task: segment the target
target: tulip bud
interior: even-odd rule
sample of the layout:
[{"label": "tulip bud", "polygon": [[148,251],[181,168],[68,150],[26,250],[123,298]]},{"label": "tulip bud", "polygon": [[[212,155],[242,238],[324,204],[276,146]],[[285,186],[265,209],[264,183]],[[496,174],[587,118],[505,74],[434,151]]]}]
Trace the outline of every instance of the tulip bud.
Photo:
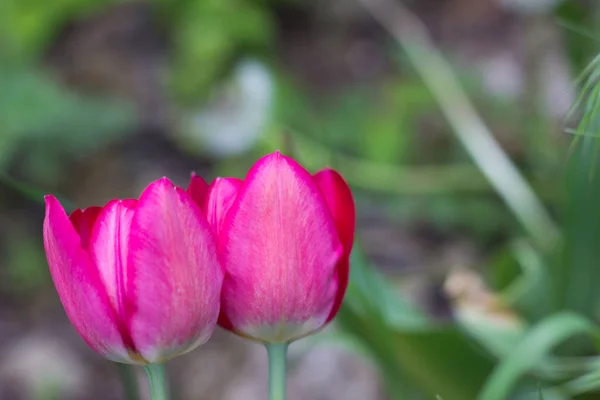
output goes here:
[{"label": "tulip bud", "polygon": [[191,350],[203,343],[211,336],[219,313],[219,299],[224,273],[218,261],[215,237],[202,211],[193,201],[190,195],[164,178],[149,185],[137,200],[112,200],[103,207],[93,207],[73,212],[69,218],[57,199],[50,195],[46,196],[46,215],[44,223],[44,244],[52,278],[69,319],[83,339],[98,353],[113,361],[134,364],[160,363]]},{"label": "tulip bud", "polygon": [[355,222],[354,204],[350,190],[339,174],[332,170],[324,170],[313,176],[292,159],[277,152],[261,159],[252,168],[243,182],[231,178],[218,180],[213,183],[204,197],[195,199],[203,208],[213,228],[217,231],[218,250],[221,261],[226,270],[221,301],[220,325],[242,336],[266,343],[287,343],[319,330],[335,316],[341,304],[348,281],[349,257],[352,246]]}]

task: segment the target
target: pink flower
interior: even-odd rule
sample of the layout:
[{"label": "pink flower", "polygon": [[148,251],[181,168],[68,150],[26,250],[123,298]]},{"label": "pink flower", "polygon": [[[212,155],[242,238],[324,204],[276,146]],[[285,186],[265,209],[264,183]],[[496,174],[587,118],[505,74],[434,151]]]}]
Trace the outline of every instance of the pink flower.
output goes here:
[{"label": "pink flower", "polygon": [[158,363],[189,351],[208,340],[215,326],[219,312],[219,299],[224,273],[218,261],[215,239],[206,218],[187,193],[164,178],[150,184],[137,200],[113,200],[104,206],[76,210],[68,217],[58,200],[50,195],[46,196],[46,215],[44,223],[44,244],[52,278],[69,319],[79,333],[93,350],[113,361],[136,364]]},{"label": "pink flower", "polygon": [[341,176],[329,168],[312,176],[294,160],[277,152],[260,159],[249,172],[245,180],[219,178],[208,187],[200,178],[193,176],[188,191],[203,209],[217,235],[219,256],[226,271],[221,300],[220,325],[242,336],[267,343],[281,343],[290,342],[317,331],[334,318],[342,302],[348,281],[349,259],[354,237],[355,213],[352,194]]}]

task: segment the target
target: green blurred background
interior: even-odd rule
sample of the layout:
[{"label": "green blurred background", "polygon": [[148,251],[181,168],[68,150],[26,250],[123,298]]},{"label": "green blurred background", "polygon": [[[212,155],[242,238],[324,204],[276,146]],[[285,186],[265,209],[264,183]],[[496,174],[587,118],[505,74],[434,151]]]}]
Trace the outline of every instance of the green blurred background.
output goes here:
[{"label": "green blurred background", "polygon": [[[599,328],[600,314],[600,187],[598,165],[599,52],[600,2],[593,0],[219,0],[0,0],[0,400],[129,399],[137,387],[124,385],[121,378],[131,372],[142,396],[148,396],[139,370],[119,368],[91,352],[68,323],[50,279],[42,246],[43,194],[53,193],[73,207],[103,204],[113,197],[136,197],[149,181],[165,175],[185,187],[192,169],[208,180],[220,175],[241,176],[263,154],[280,149],[314,171],[328,165],[340,170],[352,187],[357,201],[358,227],[348,295],[336,323],[320,335],[293,344],[290,356],[289,399],[349,400],[418,399],[470,400],[543,399],[596,399],[600,388]],[[219,330],[205,347],[168,364],[175,400],[241,400],[266,398],[266,356],[263,349]]]}]

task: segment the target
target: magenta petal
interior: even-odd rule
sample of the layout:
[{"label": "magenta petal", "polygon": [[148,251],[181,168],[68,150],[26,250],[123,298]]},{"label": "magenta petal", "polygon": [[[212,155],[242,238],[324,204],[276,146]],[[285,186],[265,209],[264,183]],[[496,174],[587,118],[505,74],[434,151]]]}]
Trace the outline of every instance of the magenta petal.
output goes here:
[{"label": "magenta petal", "polygon": [[354,200],[349,187],[340,174],[331,169],[325,169],[315,174],[314,179],[323,195],[332,214],[339,234],[346,253],[349,254],[353,245],[356,221]]},{"label": "magenta petal", "polygon": [[190,196],[199,207],[203,207],[203,205],[206,201],[206,198],[208,194],[209,187],[202,177],[198,176],[195,172],[192,172],[190,182],[187,191]]},{"label": "magenta petal", "polygon": [[207,217],[209,223],[218,236],[219,232],[226,214],[233,203],[242,184],[242,180],[235,178],[217,178],[210,184],[208,191],[208,195],[204,204],[203,209]]},{"label": "magenta petal", "polygon": [[81,244],[83,248],[87,250],[92,230],[93,225],[102,208],[93,206],[94,207],[89,207],[83,210],[77,208],[69,217],[71,222],[77,231],[81,239]]},{"label": "magenta petal", "polygon": [[[127,256],[129,248],[128,244],[130,228],[136,205],[136,200],[112,200],[103,208],[97,217],[92,232],[89,248],[89,254],[99,273],[105,287],[112,306],[119,321],[123,326],[121,331],[126,332],[127,328],[123,323],[131,312],[126,295],[127,281]],[[125,335],[125,343],[134,351],[134,346],[129,337]]]},{"label": "magenta petal", "polygon": [[127,266],[127,296],[136,306],[129,322],[131,335],[138,351],[148,362],[158,362],[190,350],[206,341],[212,333],[219,311],[219,300],[224,272],[217,259],[215,238],[202,212],[186,192],[175,187],[168,179],[164,178],[151,184],[141,195],[131,225]]},{"label": "magenta petal", "polygon": [[82,249],[77,231],[68,218],[63,208],[55,197],[49,195],[45,197],[46,203],[46,216],[44,222],[44,244],[51,274],[58,293],[67,315],[78,332],[91,348],[108,358],[117,361],[126,362],[130,361],[128,354],[118,330],[115,317],[101,280],[87,253]]},{"label": "magenta petal", "polygon": [[336,315],[340,308],[345,294],[349,278],[349,257],[353,246],[356,220],[354,200],[349,187],[340,174],[331,169],[326,169],[315,174],[314,179],[321,191],[333,216],[341,240],[344,247],[344,256],[337,266],[339,286],[334,306],[328,318],[328,321],[332,320]]},{"label": "magenta petal", "polygon": [[220,236],[219,248],[227,273],[222,296],[223,321],[228,321],[236,332],[265,341],[290,341],[319,329],[326,321],[334,304],[338,286],[336,266],[344,253],[330,212],[310,174],[292,159],[276,153],[260,159],[250,171],[225,219]]},{"label": "magenta petal", "polygon": [[321,191],[333,216],[341,240],[344,247],[344,256],[337,266],[339,286],[334,306],[328,318],[329,321],[334,318],[342,304],[349,278],[349,256],[353,245],[356,219],[354,201],[350,189],[340,174],[331,169],[326,169],[315,174],[314,179]]}]

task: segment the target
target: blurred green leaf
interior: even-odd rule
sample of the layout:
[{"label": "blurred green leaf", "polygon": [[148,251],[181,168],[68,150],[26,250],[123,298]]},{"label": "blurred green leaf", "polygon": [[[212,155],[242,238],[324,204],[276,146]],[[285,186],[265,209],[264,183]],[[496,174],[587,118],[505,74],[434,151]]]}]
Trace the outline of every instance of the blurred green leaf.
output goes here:
[{"label": "blurred green leaf", "polygon": [[463,310],[459,308],[454,310],[454,314],[458,324],[466,333],[484,348],[493,356],[500,358],[509,353],[525,334],[528,327],[527,323],[517,316],[502,316],[494,315],[490,310],[481,311],[472,308]]},{"label": "blurred green leaf", "polygon": [[487,356],[484,351],[473,343],[461,332],[452,327],[446,327],[427,331],[413,332],[407,332],[395,331],[395,343],[391,342],[396,360],[398,369],[410,378],[420,389],[424,393],[430,394],[443,393],[446,400],[470,399],[474,398],[486,376],[492,369],[493,364],[492,358]]},{"label": "blurred green leaf", "polygon": [[541,388],[541,386],[538,386],[538,400],[544,400],[544,398]]},{"label": "blurred green leaf", "polygon": [[74,18],[118,2],[115,0],[56,0],[52,1],[36,0],[5,0],[0,2],[0,59],[4,64],[13,63],[18,64],[22,62],[26,63],[39,60],[45,50],[56,38],[65,24],[70,20]]},{"label": "blurred green leaf", "polygon": [[159,1],[161,8],[166,11],[171,18],[169,22],[174,38],[175,50],[171,75],[171,85],[178,99],[187,104],[196,105],[200,96],[208,93],[209,84],[222,77],[239,53],[248,49],[265,49],[270,45],[273,33],[273,23],[266,7],[253,1],[241,0],[193,0],[171,3],[160,0],[154,0]]},{"label": "blurred green leaf", "polygon": [[385,325],[400,326],[404,328],[417,329],[431,326],[431,320],[426,315],[400,296],[390,285],[380,273],[372,269],[367,263],[366,259],[359,246],[355,245],[351,258],[351,266],[350,279],[344,303],[363,314],[368,315],[376,315]]},{"label": "blurred green leaf", "polygon": [[122,135],[135,124],[135,115],[132,105],[123,101],[79,95],[66,89],[48,75],[34,69],[22,68],[11,68],[5,69],[0,67],[0,170],[6,167],[19,147],[27,143],[27,151],[19,161],[30,169],[29,173],[41,182],[56,176],[62,156],[67,155],[83,156],[87,152],[123,136]]},{"label": "blurred green leaf", "polygon": [[436,327],[426,316],[396,294],[393,288],[375,271],[367,265],[359,249],[354,249],[350,283],[344,304],[336,320],[340,327],[347,333],[355,337],[367,350],[380,367],[386,379],[392,398],[403,399],[409,387],[416,387],[421,392],[434,396],[441,392],[446,400],[462,400],[475,397],[484,379],[492,368],[492,361],[483,349],[474,344],[468,337],[454,327]]},{"label": "blurred green leaf", "polygon": [[544,254],[539,252],[532,244],[525,240],[516,240],[511,243],[509,249],[520,270],[518,275],[507,286],[502,289],[501,294],[503,302],[513,307],[523,315],[534,320],[538,320],[551,312],[550,299],[548,288],[550,285],[547,265],[544,258]]},{"label": "blurred green leaf", "polygon": [[337,318],[338,324],[349,333],[356,336],[370,352],[372,358],[376,361],[387,380],[388,387],[393,398],[404,399],[406,385],[417,387],[421,393],[432,395],[444,392],[444,399],[455,400],[474,398],[486,376],[492,369],[492,360],[459,331],[451,327],[432,328],[428,329],[404,330],[384,324],[376,316],[359,314],[348,306],[344,306]]},{"label": "blurred green leaf", "polygon": [[597,370],[592,371],[564,384],[560,386],[560,390],[561,389],[572,396],[582,395],[583,394],[597,392],[600,390],[600,370],[596,369]]},{"label": "blurred green leaf", "polygon": [[551,353],[552,349],[563,341],[578,335],[586,335],[596,341],[600,341],[600,331],[598,327],[583,317],[576,314],[564,312],[550,316],[532,328],[494,370],[477,398],[481,400],[503,400],[508,399],[518,380]]}]

